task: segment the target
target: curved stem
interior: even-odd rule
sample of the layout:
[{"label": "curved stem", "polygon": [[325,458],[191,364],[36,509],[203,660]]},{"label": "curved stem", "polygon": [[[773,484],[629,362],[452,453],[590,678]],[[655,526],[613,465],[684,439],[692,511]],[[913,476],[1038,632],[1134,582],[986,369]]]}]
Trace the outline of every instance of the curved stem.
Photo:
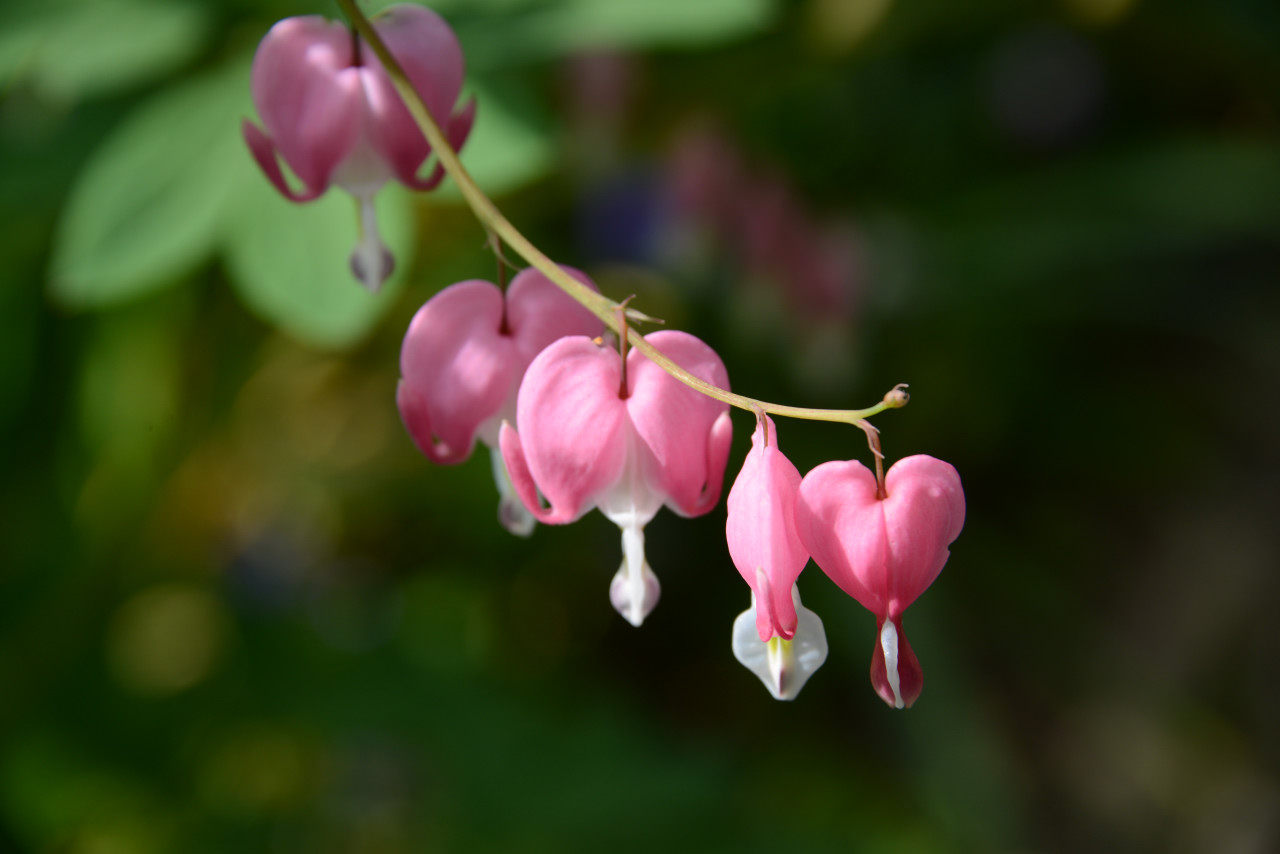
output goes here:
[{"label": "curved stem", "polygon": [[629,344],[682,383],[705,395],[744,410],[786,417],[855,424],[889,408],[901,408],[908,398],[898,385],[877,405],[861,410],[829,410],[779,405],[733,393],[705,381],[685,370],[648,342],[634,329],[621,324],[617,312],[618,304],[573,279],[518,231],[475,183],[402,68],[354,0],[336,0],[348,19],[378,57],[444,170],[453,180],[477,218],[513,250],[601,320],[605,325],[619,335],[625,335]]}]

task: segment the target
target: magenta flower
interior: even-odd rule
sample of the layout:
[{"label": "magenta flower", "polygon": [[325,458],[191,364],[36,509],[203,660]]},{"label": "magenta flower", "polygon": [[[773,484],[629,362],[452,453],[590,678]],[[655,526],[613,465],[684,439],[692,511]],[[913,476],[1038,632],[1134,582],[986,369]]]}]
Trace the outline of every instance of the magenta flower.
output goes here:
[{"label": "magenta flower", "polygon": [[[498,515],[507,529],[524,537],[533,531],[534,519],[513,492],[498,446],[498,430],[503,420],[515,420],[517,393],[528,365],[543,348],[565,335],[600,335],[604,324],[536,269],[527,268],[515,276],[505,294],[493,283],[474,279],[454,284],[434,295],[412,318],[401,352],[401,376],[396,401],[406,428],[422,452],[437,464],[458,464],[470,457],[477,437],[491,448],[495,480],[502,496]],[[582,272],[566,267],[564,271],[594,290],[596,285]]]},{"label": "magenta flower", "polygon": [[923,679],[920,665],[902,629],[902,613],[933,583],[949,556],[948,546],[959,535],[965,517],[965,503],[959,476],[951,465],[923,454],[901,459],[887,473],[884,493],[878,495],[876,477],[859,462],[827,462],[810,471],[801,483],[796,514],[798,534],[820,568],[839,586],[876,616],[878,635],[871,666],[871,681],[878,694],[893,708],[910,707],[920,695]]},{"label": "magenta flower", "polygon": [[[583,337],[563,338],[545,349],[530,365],[518,394],[516,428],[504,423],[500,432],[500,447],[517,494],[537,519],[550,524],[570,524],[596,506],[622,530],[623,561],[611,584],[610,597],[616,611],[638,627],[658,601],[660,584],[645,560],[643,529],[663,504],[684,517],[707,513],[718,501],[733,430],[727,405],[689,389],[634,349],[624,363],[616,350]],[[690,373],[725,389],[728,375],[720,358],[701,340],[680,331],[658,331],[645,338]],[[541,506],[538,491],[548,500],[549,508]]]},{"label": "magenta flower", "polygon": [[728,496],[726,532],[730,556],[752,592],[751,607],[735,620],[733,631],[734,657],[759,676],[776,699],[792,700],[827,657],[827,644],[821,619],[801,605],[796,580],[810,557],[798,535],[795,518],[797,497],[802,480],[795,466],[783,455],[778,446],[776,427],[767,415],[760,418],[752,438],[752,447]]},{"label": "magenta flower", "polygon": [[[444,176],[439,164],[424,178],[417,173],[431,151],[376,55],[341,23],[314,16],[288,18],[275,24],[259,45],[252,68],[252,93],[266,132],[247,120],[241,126],[251,152],[268,178],[285,197],[299,203],[320,197],[332,183],[356,197],[361,211],[360,240],[350,259],[353,273],[368,288],[376,291],[395,266],[377,231],[372,197],[388,179],[395,179],[415,190],[431,190]],[[463,57],[454,33],[437,14],[419,5],[391,6],[375,19],[375,27],[457,150],[465,142],[474,120],[475,100],[451,116],[463,79]],[[294,191],[285,179],[277,155],[292,169],[304,188]]]}]

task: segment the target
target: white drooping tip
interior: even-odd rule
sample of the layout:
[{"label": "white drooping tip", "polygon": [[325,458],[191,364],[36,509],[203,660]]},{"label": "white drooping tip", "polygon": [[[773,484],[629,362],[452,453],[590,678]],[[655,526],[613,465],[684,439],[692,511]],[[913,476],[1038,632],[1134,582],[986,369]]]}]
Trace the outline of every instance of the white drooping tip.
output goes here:
[{"label": "white drooping tip", "polygon": [[905,707],[900,688],[900,680],[898,670],[898,638],[896,629],[891,619],[885,619],[880,635],[880,641],[885,661],[886,673],[888,684],[894,695],[894,708],[901,709]]},{"label": "white drooping tip", "polygon": [[524,538],[530,537],[536,526],[536,520],[516,494],[499,447],[490,447],[491,462],[494,480],[500,495],[498,514],[499,520],[503,527],[514,535]]},{"label": "white drooping tip", "polygon": [[797,628],[793,639],[789,641],[775,637],[764,643],[758,637],[756,596],[752,594],[751,607],[736,618],[733,626],[732,647],[736,659],[757,675],[776,700],[792,700],[797,696],[809,678],[826,661],[828,646],[821,618],[801,604],[797,586],[793,585],[792,596],[797,615]]},{"label": "white drooping tip", "polygon": [[644,537],[642,528],[636,525],[629,525],[622,528],[623,561],[610,586],[610,599],[616,611],[634,626],[639,627],[656,605],[660,596],[660,583],[648,565],[644,555]]},{"label": "white drooping tip", "polygon": [[360,215],[358,242],[350,257],[350,265],[353,275],[370,291],[376,293],[393,272],[395,267],[394,257],[382,241],[377,225],[375,208],[372,195],[357,199]]}]

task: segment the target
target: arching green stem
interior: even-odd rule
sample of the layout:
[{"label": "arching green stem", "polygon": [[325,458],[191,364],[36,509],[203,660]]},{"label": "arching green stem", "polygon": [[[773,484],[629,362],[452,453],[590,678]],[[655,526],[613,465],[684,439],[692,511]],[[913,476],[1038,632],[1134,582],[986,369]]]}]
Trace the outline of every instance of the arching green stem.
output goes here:
[{"label": "arching green stem", "polygon": [[515,228],[474,182],[406,74],[354,0],[336,0],[352,25],[378,57],[411,114],[421,129],[439,162],[457,186],[466,202],[480,222],[525,260],[594,314],[615,333],[627,336],[628,343],[681,382],[703,394],[744,410],[786,417],[855,424],[884,410],[904,406],[908,398],[900,385],[888,393],[880,403],[863,410],[828,410],[779,405],[733,393],[700,379],[682,368],[646,341],[640,333],[619,323],[617,303],[583,285],[564,272]]}]

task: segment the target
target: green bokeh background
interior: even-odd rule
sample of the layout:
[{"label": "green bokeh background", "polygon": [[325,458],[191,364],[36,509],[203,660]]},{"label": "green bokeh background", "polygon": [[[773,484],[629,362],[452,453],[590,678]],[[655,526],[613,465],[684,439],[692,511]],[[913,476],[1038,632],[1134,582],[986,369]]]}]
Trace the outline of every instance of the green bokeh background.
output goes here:
[{"label": "green bokeh background", "polygon": [[[464,159],[519,227],[559,260],[587,269],[606,292],[702,337],[724,355],[735,389],[777,401],[833,407],[868,406],[896,382],[911,382],[912,405],[877,418],[889,459],[925,452],[953,462],[965,482],[969,518],[945,571],[906,619],[927,687],[911,711],[888,710],[867,684],[875,621],[810,565],[800,589],[826,624],[832,655],[794,703],[778,703],[730,656],[729,629],[749,595],[723,547],[723,506],[697,521],[661,514],[648,529],[649,560],[664,583],[662,602],[639,632],[612,613],[605,593],[620,556],[616,529],[598,515],[518,541],[498,528],[487,458],[438,469],[417,454],[394,409],[400,339],[416,307],[450,281],[495,275],[482,233],[450,188],[424,199],[388,190],[379,203],[400,270],[382,296],[368,296],[345,274],[355,212],[339,190],[304,208],[277,199],[239,141],[251,51],[276,18],[336,10],[293,0],[11,0],[0,16],[0,851],[130,854],[165,852],[1093,851],[1264,852],[1280,849],[1280,634],[1272,622],[1280,596],[1280,411],[1280,7],[1270,0],[680,0],[451,0],[438,6],[462,38],[481,118]],[[765,188],[785,188],[793,219],[836,237],[852,260],[835,310],[804,301],[783,271],[751,264],[755,249],[653,203],[690,128],[709,128],[741,169],[729,207],[770,224]],[[830,425],[783,422],[780,441],[802,472],[827,459],[868,458],[859,433]],[[729,478],[742,460],[752,422],[739,416]]]}]

